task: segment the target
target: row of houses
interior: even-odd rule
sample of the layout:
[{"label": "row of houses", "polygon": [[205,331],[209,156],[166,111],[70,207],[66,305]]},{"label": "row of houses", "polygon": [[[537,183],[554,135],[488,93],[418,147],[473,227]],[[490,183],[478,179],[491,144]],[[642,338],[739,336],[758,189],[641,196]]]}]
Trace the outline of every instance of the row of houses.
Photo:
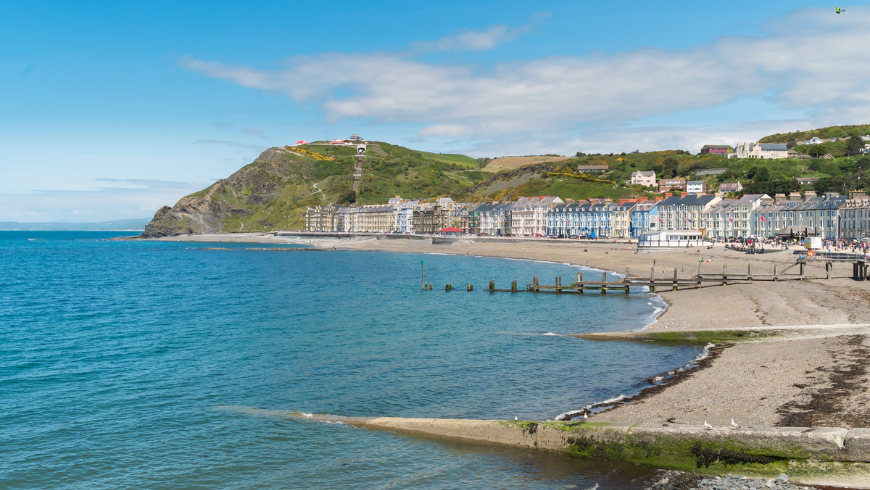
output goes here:
[{"label": "row of houses", "polygon": [[738,199],[724,199],[718,195],[692,194],[679,196],[667,195],[650,200],[645,198],[625,199],[614,202],[610,199],[566,200],[551,196],[523,197],[514,202],[458,203],[449,198],[440,198],[430,202],[393,198],[388,204],[356,207],[324,206],[309,207],[305,215],[307,232],[353,232],[433,234],[448,231],[479,235],[506,236],[588,237],[622,239],[637,238],[644,234],[668,231],[693,231],[709,239],[768,237],[780,235],[819,236],[829,239],[856,239],[870,236],[870,200],[862,193],[852,192],[848,198],[831,192],[819,197],[811,190],[802,195],[795,193],[770,196],[763,194],[745,195]]},{"label": "row of houses", "polygon": [[547,236],[547,216],[553,207],[564,202],[560,198],[551,196],[523,197],[514,202],[500,203],[458,203],[449,198],[439,198],[433,201],[403,200],[398,196],[390,200],[388,204],[353,207],[344,207],[333,205],[308,207],[305,214],[305,231],[320,232],[352,232],[433,234],[448,229],[463,233],[508,236]]}]

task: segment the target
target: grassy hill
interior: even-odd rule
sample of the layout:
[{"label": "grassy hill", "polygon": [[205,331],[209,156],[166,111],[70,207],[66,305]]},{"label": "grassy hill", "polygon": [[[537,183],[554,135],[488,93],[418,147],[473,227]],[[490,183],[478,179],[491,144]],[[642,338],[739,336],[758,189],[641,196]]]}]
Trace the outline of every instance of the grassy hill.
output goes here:
[{"label": "grassy hill", "polygon": [[[355,147],[312,145],[266,149],[255,161],[208,188],[183,198],[172,207],[166,206],[159,210],[143,235],[160,236],[191,233],[246,232],[304,228],[305,207],[326,204],[356,205],[384,204],[392,197],[427,199],[448,196],[457,201],[474,202],[513,200],[521,196],[552,195],[579,200],[593,197],[628,198],[638,196],[654,197],[654,190],[626,184],[633,171],[655,170],[658,178],[682,177],[691,180],[705,180],[709,189],[716,189],[721,182],[740,180],[748,192],[772,193],[799,190],[795,177],[809,176],[821,178],[819,183],[806,189],[843,192],[867,185],[870,157],[844,157],[832,159],[741,160],[715,155],[694,155],[681,150],[582,156],[556,161],[545,161],[495,172],[478,170],[478,160],[462,155],[429,153],[383,142],[370,142],[358,193],[352,191]],[[594,174],[577,174],[576,167],[580,165],[608,165],[608,171]],[[713,168],[726,168],[722,175],[698,176],[698,171]]]},{"label": "grassy hill", "polygon": [[835,126],[804,131],[797,131],[789,133],[779,133],[763,137],[757,142],[762,143],[787,143],[791,140],[808,140],[814,137],[818,137],[822,139],[843,138],[847,138],[851,136],[862,136],[870,134],[870,123],[865,125]]}]

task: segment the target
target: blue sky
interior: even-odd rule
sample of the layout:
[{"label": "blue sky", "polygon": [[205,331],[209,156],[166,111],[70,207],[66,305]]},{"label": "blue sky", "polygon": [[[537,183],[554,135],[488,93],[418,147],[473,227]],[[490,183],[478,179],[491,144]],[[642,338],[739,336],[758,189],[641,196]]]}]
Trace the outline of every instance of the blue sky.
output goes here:
[{"label": "blue sky", "polygon": [[437,2],[418,6],[408,2],[75,2],[31,2],[0,4],[0,221],[92,221],[151,216],[157,209],[234,172],[266,148],[306,139],[345,137],[352,133],[421,149],[484,156],[682,148],[697,151],[702,144],[753,140],[769,133],[838,124],[867,123],[870,112],[870,8],[865,5],[841,5],[847,12],[836,16],[833,4],[795,1],[663,2]]}]

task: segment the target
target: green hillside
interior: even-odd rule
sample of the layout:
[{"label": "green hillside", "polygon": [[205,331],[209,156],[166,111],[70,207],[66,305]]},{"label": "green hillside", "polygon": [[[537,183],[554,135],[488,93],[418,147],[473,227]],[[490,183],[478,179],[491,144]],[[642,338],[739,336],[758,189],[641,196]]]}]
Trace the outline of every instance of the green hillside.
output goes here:
[{"label": "green hillside", "polygon": [[[819,177],[819,182],[803,189],[840,192],[867,187],[870,157],[844,156],[832,159],[741,160],[715,155],[693,155],[682,150],[581,156],[554,163],[538,163],[493,174],[478,170],[478,160],[462,155],[429,153],[383,142],[371,142],[368,147],[358,194],[352,191],[355,147],[321,145],[271,148],[250,164],[208,188],[181,199],[175,206],[161,208],[146,229],[144,236],[161,236],[191,233],[243,232],[303,229],[305,207],[325,204],[358,205],[383,204],[396,195],[409,199],[433,199],[445,195],[461,202],[474,202],[514,200],[521,196],[552,195],[579,200],[592,197],[627,198],[639,196],[654,197],[656,189],[625,184],[634,171],[655,170],[658,178],[682,177],[691,180],[704,180],[710,192],[720,183],[739,180],[744,184],[745,192],[770,194],[800,190],[794,177]],[[577,165],[608,165],[608,171],[592,174],[577,174]],[[720,175],[698,176],[697,172],[716,168],[727,169]]]},{"label": "green hillside", "polygon": [[822,139],[845,138],[853,136],[862,136],[870,134],[870,123],[865,125],[835,126],[804,131],[797,131],[789,133],[779,133],[763,137],[757,142],[762,143],[787,143],[791,140],[808,140],[814,137],[818,137]]}]

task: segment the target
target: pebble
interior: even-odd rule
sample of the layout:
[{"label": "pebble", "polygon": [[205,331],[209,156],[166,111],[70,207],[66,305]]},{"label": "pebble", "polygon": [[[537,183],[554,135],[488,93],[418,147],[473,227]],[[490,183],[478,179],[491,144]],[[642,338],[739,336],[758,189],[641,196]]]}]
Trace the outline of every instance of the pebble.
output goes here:
[{"label": "pebble", "polygon": [[789,477],[785,474],[780,474],[776,479],[760,478],[756,479],[743,476],[736,476],[731,474],[705,477],[677,472],[665,472],[661,479],[650,485],[649,490],[769,490],[815,490],[815,488],[789,483]]}]

